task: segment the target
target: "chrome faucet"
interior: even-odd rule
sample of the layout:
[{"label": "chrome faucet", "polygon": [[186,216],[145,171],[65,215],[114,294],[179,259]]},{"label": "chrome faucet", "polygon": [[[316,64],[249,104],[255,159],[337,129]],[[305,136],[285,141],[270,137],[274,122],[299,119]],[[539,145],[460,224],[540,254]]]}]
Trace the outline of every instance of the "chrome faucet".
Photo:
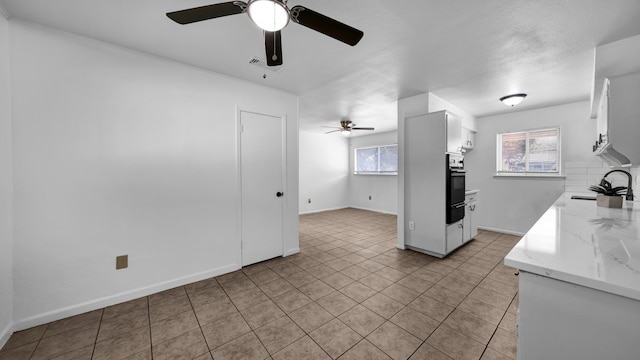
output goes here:
[{"label": "chrome faucet", "polygon": [[628,184],[626,194],[626,200],[630,200],[632,201],[634,199],[632,187],[632,176],[629,172],[622,170],[616,169],[608,172],[604,175],[600,183],[601,187],[606,180],[604,179],[610,174],[614,172],[620,172],[626,174],[628,178]]}]

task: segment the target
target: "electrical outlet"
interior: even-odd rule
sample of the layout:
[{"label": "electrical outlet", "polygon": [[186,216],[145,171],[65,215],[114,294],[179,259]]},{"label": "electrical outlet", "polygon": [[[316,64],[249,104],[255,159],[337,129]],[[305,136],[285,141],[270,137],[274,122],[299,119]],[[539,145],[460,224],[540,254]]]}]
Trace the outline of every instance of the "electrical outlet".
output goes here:
[{"label": "electrical outlet", "polygon": [[122,255],[116,257],[116,270],[123,269],[128,267],[128,255]]},{"label": "electrical outlet", "polygon": [[415,230],[415,225],[414,221],[410,221],[409,224],[409,229],[411,230]]},{"label": "electrical outlet", "polygon": [[311,203],[311,199],[309,197],[308,201],[309,205]]},{"label": "electrical outlet", "polygon": [[369,200],[372,200],[372,196],[370,195],[368,196]]}]

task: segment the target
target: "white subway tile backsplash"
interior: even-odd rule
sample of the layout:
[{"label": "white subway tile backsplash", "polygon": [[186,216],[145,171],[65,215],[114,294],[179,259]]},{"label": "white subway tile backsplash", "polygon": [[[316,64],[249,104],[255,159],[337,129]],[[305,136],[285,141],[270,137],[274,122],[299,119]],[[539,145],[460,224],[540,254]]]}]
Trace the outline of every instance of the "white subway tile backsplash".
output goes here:
[{"label": "white subway tile backsplash", "polygon": [[[568,162],[564,164],[565,174],[565,191],[570,192],[588,192],[588,186],[599,184],[604,174],[614,169],[601,162],[596,161],[592,162]],[[640,167],[637,166],[632,168],[626,168],[622,169],[632,174],[633,181],[632,185],[636,194],[640,194]],[[607,180],[611,182],[613,186],[628,186],[628,180],[625,175],[618,173],[607,175]]]}]

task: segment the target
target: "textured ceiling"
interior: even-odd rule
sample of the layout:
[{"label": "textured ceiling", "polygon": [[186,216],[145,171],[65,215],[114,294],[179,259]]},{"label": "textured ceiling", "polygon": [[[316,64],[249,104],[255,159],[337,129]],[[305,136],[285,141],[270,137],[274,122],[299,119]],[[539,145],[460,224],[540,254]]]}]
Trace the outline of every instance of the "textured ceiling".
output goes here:
[{"label": "textured ceiling", "polygon": [[412,0],[390,1],[368,0],[290,0],[289,6],[302,5],[365,31],[364,39],[353,48],[292,22],[282,31],[284,67],[279,73],[268,72],[247,63],[253,56],[264,57],[261,31],[243,14],[183,26],[172,22],[165,16],[166,12],[215,3],[207,0],[0,0],[0,4],[13,20],[33,22],[294,93],[300,96],[300,129],[321,132],[320,125],[336,125],[340,119],[348,118],[360,126],[375,126],[378,132],[396,128],[396,101],[400,98],[430,91],[472,114],[478,116],[514,111],[496,100],[502,95],[524,91],[530,95],[515,111],[589,99],[593,78],[593,50],[595,46],[640,34],[640,1],[636,0],[491,0]]}]

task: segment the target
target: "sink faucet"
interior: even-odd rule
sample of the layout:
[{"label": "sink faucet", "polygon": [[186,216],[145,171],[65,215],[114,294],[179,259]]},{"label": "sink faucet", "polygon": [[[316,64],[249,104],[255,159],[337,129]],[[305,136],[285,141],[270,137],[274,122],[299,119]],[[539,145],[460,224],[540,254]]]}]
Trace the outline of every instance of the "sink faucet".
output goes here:
[{"label": "sink faucet", "polygon": [[615,169],[608,172],[604,175],[601,181],[600,185],[603,185],[603,183],[608,175],[614,172],[620,172],[626,174],[628,178],[628,184],[626,194],[626,200],[630,200],[632,201],[634,199],[632,187],[632,176],[629,172],[622,170]]}]

